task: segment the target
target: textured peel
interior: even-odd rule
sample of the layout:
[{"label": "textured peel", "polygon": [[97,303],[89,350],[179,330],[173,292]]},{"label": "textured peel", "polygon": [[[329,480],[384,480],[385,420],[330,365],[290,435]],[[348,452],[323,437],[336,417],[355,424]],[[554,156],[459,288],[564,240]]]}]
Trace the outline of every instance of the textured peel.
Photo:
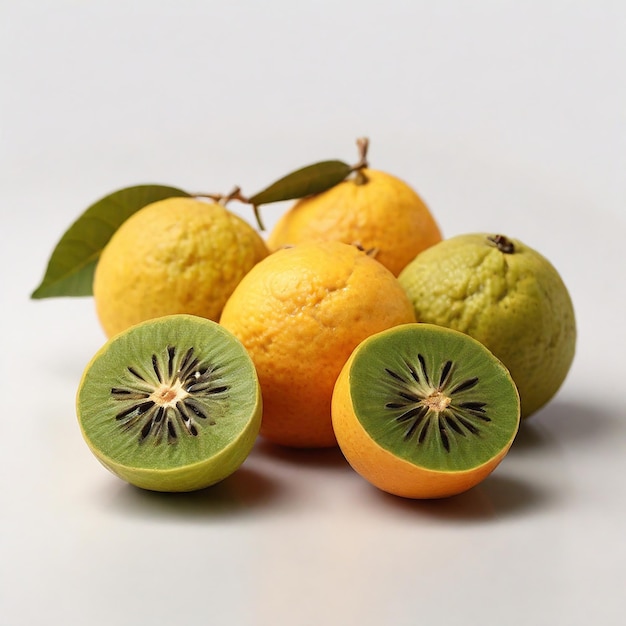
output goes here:
[{"label": "textured peel", "polygon": [[330,447],[336,445],[330,414],[330,401],[336,377],[355,346],[365,337],[390,326],[415,321],[411,305],[395,277],[381,264],[353,246],[334,241],[302,244],[275,252],[259,263],[244,277],[225,306],[220,323],[241,340],[251,355],[257,369],[263,395],[264,411],[260,435],[276,443],[294,447]]},{"label": "textured peel", "polygon": [[106,335],[110,337],[133,325],[148,319],[171,314],[191,314],[217,321],[225,302],[243,276],[260,260],[269,253],[262,238],[248,223],[218,203],[189,198],[175,197],[150,204],[134,214],[120,226],[102,252],[95,270],[93,287],[96,312]]},{"label": "textured peel", "polygon": [[418,253],[441,240],[441,232],[431,212],[421,198],[408,184],[396,177],[381,171],[367,168],[360,171],[356,178],[350,178],[321,193],[298,200],[278,221],[268,237],[268,245],[272,251],[286,245],[294,245],[309,241],[342,241],[349,244],[359,244],[365,249],[375,251],[375,258],[396,276]]},{"label": "textured peel", "polygon": [[560,388],[572,364],[576,342],[576,325],[573,304],[565,284],[555,268],[544,256],[518,240],[508,239],[515,252],[503,253],[493,242],[494,235],[478,233],[455,236],[441,242],[419,254],[399,275],[399,280],[412,302],[418,320],[451,328],[470,335],[488,347],[508,368],[519,390],[523,417],[529,416],[547,403]]}]

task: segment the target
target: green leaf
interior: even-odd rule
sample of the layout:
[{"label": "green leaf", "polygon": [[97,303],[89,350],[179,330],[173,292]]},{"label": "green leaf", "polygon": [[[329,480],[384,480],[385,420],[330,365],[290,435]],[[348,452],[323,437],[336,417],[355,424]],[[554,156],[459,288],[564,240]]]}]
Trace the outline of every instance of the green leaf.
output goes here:
[{"label": "green leaf", "polygon": [[305,167],[291,173],[275,182],[270,186],[249,198],[249,202],[255,206],[269,203],[302,198],[313,194],[320,193],[342,182],[352,171],[352,167],[342,161],[334,160],[315,163]]},{"label": "green leaf", "polygon": [[93,276],[98,259],[102,250],[114,233],[125,220],[140,209],[149,204],[170,197],[189,197],[188,192],[172,187],[157,185],[140,185],[119,190],[103,198],[88,208],[66,231],[52,253],[43,280],[31,295],[32,299],[66,296],[87,296],[92,295]]}]

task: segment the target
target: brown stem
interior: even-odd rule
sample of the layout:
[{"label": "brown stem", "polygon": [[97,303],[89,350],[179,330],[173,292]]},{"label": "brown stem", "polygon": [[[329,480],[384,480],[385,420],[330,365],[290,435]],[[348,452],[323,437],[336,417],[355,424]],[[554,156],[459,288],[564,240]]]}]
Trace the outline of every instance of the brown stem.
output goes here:
[{"label": "brown stem", "polygon": [[229,194],[199,193],[192,194],[194,197],[207,198],[223,205],[225,205],[232,200],[237,200],[243,203],[251,204],[250,203],[249,199],[241,193],[240,187],[236,186]]},{"label": "brown stem", "polygon": [[197,198],[204,198],[212,200],[216,202],[220,202],[224,195],[220,194],[216,194],[204,192],[195,192],[190,194],[192,197]]},{"label": "brown stem", "polygon": [[375,258],[379,252],[379,248],[375,247],[370,248],[366,248],[359,242],[353,242],[352,245],[362,252],[363,252],[368,256]]},{"label": "brown stem", "polygon": [[242,194],[240,186],[236,186],[228,195],[224,196],[222,202],[225,206],[228,202],[232,200],[236,200],[246,204],[250,204],[250,200]]},{"label": "brown stem", "polygon": [[200,193],[192,194],[196,197],[208,198],[224,206],[226,206],[228,202],[235,200],[247,204],[252,205],[255,217],[258,227],[262,232],[266,229],[262,221],[258,206],[253,204],[247,196],[243,195],[239,186],[235,186],[233,190],[228,194],[220,194]]},{"label": "brown stem", "polygon": [[355,183],[359,185],[366,184],[369,180],[363,171],[365,169],[369,167],[367,156],[369,145],[369,139],[365,137],[357,138],[357,145],[359,156],[359,161],[351,167],[351,172],[355,173]]},{"label": "brown stem", "polygon": [[499,251],[506,254],[513,254],[515,251],[515,247],[513,243],[507,237],[503,235],[498,234],[493,236],[489,236],[488,240],[495,244]]}]

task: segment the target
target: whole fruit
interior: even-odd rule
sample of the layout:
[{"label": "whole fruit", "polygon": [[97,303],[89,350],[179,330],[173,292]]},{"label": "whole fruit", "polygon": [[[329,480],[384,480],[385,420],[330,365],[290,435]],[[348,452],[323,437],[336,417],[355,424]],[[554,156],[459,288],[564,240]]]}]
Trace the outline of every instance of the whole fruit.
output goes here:
[{"label": "whole fruit", "polygon": [[264,241],[250,225],[220,204],[191,198],[175,197],[152,203],[134,214],[120,226],[104,249],[96,267],[93,289],[97,313],[106,334],[110,337],[139,322],[165,315],[186,313],[217,321],[227,299],[241,279],[254,265],[269,253]]},{"label": "whole fruit", "polygon": [[293,447],[327,447],[337,445],[332,427],[330,406],[332,392],[338,374],[354,348],[369,335],[392,326],[414,321],[413,308],[397,279],[389,270],[357,248],[339,241],[302,244],[275,252],[256,265],[241,281],[224,307],[220,323],[240,339],[250,354],[258,372],[264,403],[261,435],[272,442]]},{"label": "whole fruit", "polygon": [[466,333],[485,345],[510,371],[520,393],[522,417],[527,417],[543,406],[554,396],[566,377],[574,358],[576,339],[575,315],[570,294],[558,272],[544,256],[517,240],[500,235],[466,234],[447,239],[418,255],[400,274],[399,280],[412,302],[418,320],[451,328]]},{"label": "whole fruit", "polygon": [[441,232],[432,214],[421,198],[408,184],[396,177],[381,171],[366,168],[357,171],[356,175],[321,193],[299,200],[281,217],[268,237],[268,245],[271,250],[303,242],[333,240],[359,245],[371,253],[396,276],[418,253],[441,240]]}]

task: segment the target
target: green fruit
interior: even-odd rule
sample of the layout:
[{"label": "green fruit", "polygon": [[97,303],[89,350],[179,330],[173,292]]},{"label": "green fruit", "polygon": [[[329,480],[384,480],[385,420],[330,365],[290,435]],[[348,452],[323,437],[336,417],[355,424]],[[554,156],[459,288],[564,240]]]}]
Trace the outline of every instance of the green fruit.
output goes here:
[{"label": "green fruit", "polygon": [[232,474],[243,462],[251,450],[259,431],[262,409],[260,389],[254,366],[244,347],[230,332],[210,320],[189,315],[170,315],[138,324],[109,340],[96,354],[85,369],[77,394],[77,414],[82,433],[89,447],[102,464],[119,477],[141,488],[158,491],[191,491],[212,485]]},{"label": "green fruit", "polygon": [[358,346],[342,371],[335,386],[332,405],[333,424],[339,445],[352,467],[365,478],[384,491],[409,498],[436,498],[458,494],[477,484],[493,471],[509,450],[518,429],[520,418],[520,404],[518,392],[505,366],[480,343],[465,334],[435,325],[418,323],[401,325],[371,336]]},{"label": "green fruit", "polygon": [[467,234],[445,240],[419,254],[400,274],[399,280],[413,304],[418,321],[440,325],[466,333],[482,343],[501,360],[510,371],[520,393],[522,417],[527,417],[547,403],[556,393],[565,379],[573,360],[576,341],[576,328],[573,304],[566,286],[557,271],[547,259],[521,242],[501,235]]}]

